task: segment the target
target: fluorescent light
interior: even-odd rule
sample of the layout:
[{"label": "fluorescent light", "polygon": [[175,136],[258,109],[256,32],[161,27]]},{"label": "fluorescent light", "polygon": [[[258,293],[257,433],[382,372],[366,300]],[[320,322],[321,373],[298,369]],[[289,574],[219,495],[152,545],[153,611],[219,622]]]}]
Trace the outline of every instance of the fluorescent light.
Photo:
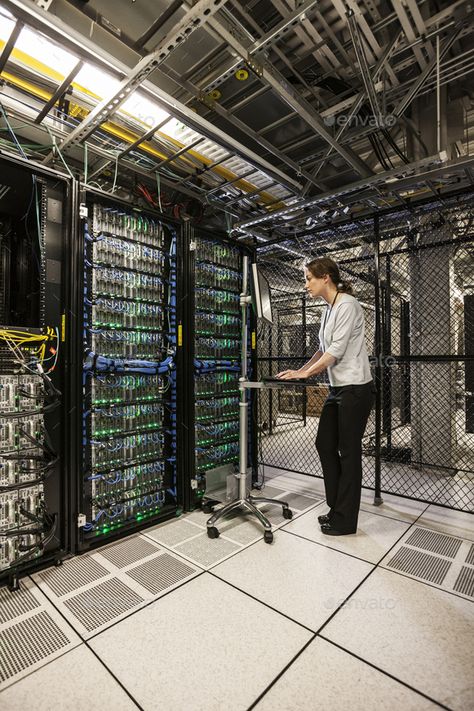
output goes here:
[{"label": "fluorescent light", "polygon": [[37,61],[57,71],[61,76],[65,77],[79,61],[77,57],[51,41],[41,34],[24,26],[15,44],[15,48],[23,52]]},{"label": "fluorescent light", "polygon": [[177,140],[183,140],[183,133],[190,130],[189,128],[180,121],[176,119],[172,118],[162,129],[163,133]]},{"label": "fluorescent light", "polygon": [[0,7],[0,26],[4,18],[7,19],[11,19],[15,21],[14,15],[6,9],[2,7]]},{"label": "fluorescent light", "polygon": [[82,86],[90,92],[102,99],[110,95],[119,85],[119,80],[111,74],[100,69],[96,66],[89,63],[85,63],[82,68],[76,76],[74,80],[74,84]]},{"label": "fluorescent light", "polygon": [[10,36],[14,26],[15,22],[0,14],[0,40],[7,42]]},{"label": "fluorescent light", "polygon": [[169,118],[169,114],[165,111],[156,103],[152,101],[138,91],[134,91],[129,97],[121,106],[120,112],[125,112],[131,115],[141,123],[151,128],[153,126]]}]

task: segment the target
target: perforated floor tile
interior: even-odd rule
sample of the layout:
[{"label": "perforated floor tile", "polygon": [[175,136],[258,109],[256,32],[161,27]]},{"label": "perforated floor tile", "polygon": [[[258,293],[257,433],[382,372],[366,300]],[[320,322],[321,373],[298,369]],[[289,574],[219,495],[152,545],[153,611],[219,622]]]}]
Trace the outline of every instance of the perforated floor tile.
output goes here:
[{"label": "perforated floor tile", "polygon": [[445,578],[448,571],[452,564],[451,562],[437,556],[421,551],[410,548],[406,546],[402,546],[392,558],[387,562],[386,567],[406,573],[411,576],[441,585]]},{"label": "perforated floor tile", "polygon": [[474,599],[474,568],[463,566],[455,583],[453,589],[457,592],[461,593]]},{"label": "perforated floor tile", "polygon": [[70,641],[65,634],[55,623],[46,611],[42,611],[30,617],[15,623],[3,631],[1,636],[3,653],[0,662],[0,683],[30,667],[37,662],[68,646]]},{"label": "perforated floor tile", "polygon": [[197,537],[181,544],[175,547],[176,552],[182,555],[203,568],[207,568],[223,560],[233,553],[242,550],[241,546],[226,539],[221,536],[216,539],[210,539],[205,531]]},{"label": "perforated floor tile", "polygon": [[187,579],[195,573],[195,568],[190,566],[167,553],[164,553],[150,561],[145,562],[127,571],[126,575],[132,578],[142,586],[154,594],[166,590]]},{"label": "perforated floor tile", "polygon": [[100,549],[97,552],[112,563],[118,568],[122,568],[145,558],[157,552],[159,548],[142,536],[134,536]]},{"label": "perforated floor tile", "polygon": [[244,546],[249,544],[261,538],[263,534],[263,529],[256,519],[248,517],[247,519],[237,518],[224,522],[219,529],[221,533],[231,540]]},{"label": "perforated floor tile", "polygon": [[111,578],[65,600],[64,604],[89,633],[102,627],[108,622],[115,620],[127,612],[135,608],[144,601],[143,598],[117,578]]},{"label": "perforated floor tile", "polygon": [[474,546],[470,540],[464,540],[456,536],[451,536],[446,533],[429,529],[419,526],[415,526],[401,539],[397,545],[381,562],[381,566],[414,578],[422,582],[426,582],[469,599],[473,599],[473,585],[469,582],[474,580],[474,568],[467,564],[473,557]]},{"label": "perforated floor tile", "polygon": [[35,580],[41,579],[58,597],[74,591],[83,586],[98,580],[106,575],[109,571],[90,554],[85,554],[66,561],[59,567],[52,567],[33,576]]},{"label": "perforated floor tile", "polygon": [[422,528],[416,527],[412,534],[406,540],[406,544],[418,548],[433,552],[446,557],[454,559],[462,543],[461,539],[450,536],[437,532]]},{"label": "perforated floor tile", "polygon": [[[33,576],[38,585],[83,639],[88,639],[137,610],[174,587],[199,574],[200,570],[173,553],[162,548],[153,540],[141,534],[135,534],[118,542],[98,549],[85,557],[86,571],[93,571],[98,578],[85,584],[78,576],[79,567],[75,565],[71,572],[67,570],[64,578],[58,578],[58,571],[54,569]],[[194,525],[195,530],[199,534],[201,529]],[[81,561],[80,557],[71,562]],[[64,565],[69,566],[69,560]]]},{"label": "perforated floor tile", "polygon": [[16,618],[25,613],[40,607],[40,602],[34,596],[26,586],[24,581],[20,581],[20,589],[12,593],[6,586],[0,588],[0,624]]},{"label": "perforated floor tile", "polygon": [[[0,691],[50,661],[79,645],[81,640],[29,578],[25,578],[20,581],[20,590],[12,592],[6,587],[0,588],[0,609],[2,614],[0,625]],[[4,707],[0,695],[0,707]]]},{"label": "perforated floor tile", "polygon": [[[168,547],[173,547],[197,535],[201,532],[200,528],[184,519],[168,522],[155,528],[145,530],[144,535],[151,538]],[[208,516],[204,522],[207,520]]]}]

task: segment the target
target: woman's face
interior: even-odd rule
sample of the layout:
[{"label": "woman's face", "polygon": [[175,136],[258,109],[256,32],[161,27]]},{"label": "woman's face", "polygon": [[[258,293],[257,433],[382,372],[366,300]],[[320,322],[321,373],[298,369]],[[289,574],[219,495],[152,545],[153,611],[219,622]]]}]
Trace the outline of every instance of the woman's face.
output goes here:
[{"label": "woman's face", "polygon": [[327,275],[321,277],[317,277],[312,274],[308,269],[305,269],[305,288],[309,295],[313,298],[317,297],[322,296],[328,277]]}]

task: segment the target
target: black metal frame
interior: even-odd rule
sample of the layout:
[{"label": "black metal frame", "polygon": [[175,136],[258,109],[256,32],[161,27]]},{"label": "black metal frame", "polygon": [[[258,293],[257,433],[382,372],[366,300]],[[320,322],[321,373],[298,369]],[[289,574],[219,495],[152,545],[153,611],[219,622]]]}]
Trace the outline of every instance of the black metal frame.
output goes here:
[{"label": "black metal frame", "polygon": [[[41,308],[41,320],[50,325],[54,322],[60,331],[60,351],[57,369],[51,375],[54,384],[61,392],[61,406],[52,413],[45,415],[45,423],[53,445],[58,452],[59,458],[56,474],[50,475],[45,483],[46,501],[57,510],[58,522],[57,535],[41,557],[35,558],[20,565],[0,572],[0,584],[7,581],[11,588],[17,589],[19,577],[53,564],[60,564],[71,546],[72,534],[69,518],[69,505],[71,497],[73,476],[73,441],[70,414],[74,407],[74,396],[70,389],[67,374],[70,370],[74,336],[74,295],[72,287],[72,258],[75,241],[73,207],[77,186],[75,179],[58,171],[19,156],[1,152],[0,161],[5,170],[18,169],[38,178],[42,187],[42,207],[44,223],[47,223],[48,199],[62,202],[61,222],[49,221],[46,233],[46,269],[42,275],[44,303]],[[55,273],[48,282],[48,261],[54,270],[59,270],[60,277]]]}]

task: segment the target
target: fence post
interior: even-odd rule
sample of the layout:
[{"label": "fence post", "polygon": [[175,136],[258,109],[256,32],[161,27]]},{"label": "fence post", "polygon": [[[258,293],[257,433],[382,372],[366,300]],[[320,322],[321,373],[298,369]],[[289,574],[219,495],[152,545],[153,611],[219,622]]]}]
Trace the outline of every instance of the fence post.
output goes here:
[{"label": "fence post", "polygon": [[382,417],[382,384],[383,372],[381,359],[382,353],[381,303],[380,302],[380,248],[379,217],[376,213],[374,216],[374,275],[375,317],[375,354],[376,358],[375,373],[376,394],[375,411],[375,460],[374,505],[379,505],[383,503],[381,495],[381,439]]}]

